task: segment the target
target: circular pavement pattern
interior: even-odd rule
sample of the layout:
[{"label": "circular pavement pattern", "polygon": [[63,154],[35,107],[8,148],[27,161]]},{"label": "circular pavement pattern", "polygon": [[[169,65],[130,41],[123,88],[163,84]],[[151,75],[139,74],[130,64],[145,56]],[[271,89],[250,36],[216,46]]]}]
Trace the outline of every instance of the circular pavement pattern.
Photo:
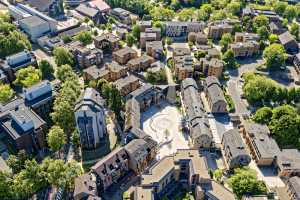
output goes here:
[{"label": "circular pavement pattern", "polygon": [[170,128],[172,125],[172,121],[169,119],[167,118],[171,116],[169,116],[166,114],[161,114],[154,116],[151,120],[150,125],[151,129],[156,132],[161,132],[165,131],[165,130]]}]

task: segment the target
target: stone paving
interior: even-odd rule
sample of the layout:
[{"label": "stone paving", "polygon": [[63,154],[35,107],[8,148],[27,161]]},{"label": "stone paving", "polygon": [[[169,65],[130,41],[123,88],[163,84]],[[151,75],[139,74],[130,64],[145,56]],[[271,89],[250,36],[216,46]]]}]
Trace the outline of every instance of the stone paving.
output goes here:
[{"label": "stone paving", "polygon": [[181,124],[182,116],[180,112],[176,107],[171,105],[166,102],[164,102],[161,104],[153,106],[142,114],[143,130],[155,140],[159,143],[159,151],[157,156],[158,160],[165,156],[175,153],[179,149],[189,149],[188,140],[188,136],[181,131]]}]

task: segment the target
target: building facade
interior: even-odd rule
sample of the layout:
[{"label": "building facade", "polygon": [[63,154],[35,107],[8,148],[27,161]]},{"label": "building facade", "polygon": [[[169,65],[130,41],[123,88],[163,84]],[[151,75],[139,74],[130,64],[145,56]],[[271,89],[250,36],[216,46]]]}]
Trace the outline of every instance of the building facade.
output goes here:
[{"label": "building facade", "polygon": [[80,141],[83,148],[90,149],[96,148],[103,142],[105,138],[107,133],[106,128],[105,116],[104,105],[104,101],[100,95],[97,91],[91,88],[87,88],[82,95],[75,107],[75,117],[77,128],[79,132],[80,137]]}]

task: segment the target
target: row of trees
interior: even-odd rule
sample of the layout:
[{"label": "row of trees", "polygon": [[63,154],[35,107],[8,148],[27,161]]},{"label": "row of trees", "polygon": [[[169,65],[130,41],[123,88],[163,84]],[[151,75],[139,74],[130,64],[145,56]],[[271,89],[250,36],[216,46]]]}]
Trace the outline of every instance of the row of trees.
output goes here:
[{"label": "row of trees", "polygon": [[243,76],[245,82],[243,86],[243,91],[246,98],[250,104],[263,105],[267,105],[275,103],[279,104],[286,103],[291,103],[295,104],[300,102],[300,88],[293,88],[287,89],[283,87],[273,80],[266,77],[265,76],[257,75],[253,73],[245,73]]},{"label": "row of trees", "polygon": [[17,156],[11,155],[6,163],[13,169],[13,173],[6,172],[4,171],[0,171],[0,199],[26,199],[30,197],[34,194],[43,189],[49,186],[61,187],[67,189],[65,190],[71,191],[74,187],[74,179],[78,176],[82,174],[82,169],[79,164],[74,161],[66,163],[62,160],[56,160],[49,158],[44,159],[42,163],[38,163],[33,159],[28,158],[24,151],[20,151]]},{"label": "row of trees", "polygon": [[283,105],[272,109],[269,107],[263,107],[257,110],[253,118],[255,122],[263,124],[267,124],[271,131],[272,136],[274,137],[280,147],[291,148],[300,148],[300,117],[297,112],[295,108],[289,105]]},{"label": "row of trees", "polygon": [[0,17],[0,58],[4,58],[12,54],[17,53],[25,49],[31,49],[31,44],[28,39],[24,34],[17,30],[16,26],[11,23],[10,22],[10,18],[8,15],[2,14]]}]

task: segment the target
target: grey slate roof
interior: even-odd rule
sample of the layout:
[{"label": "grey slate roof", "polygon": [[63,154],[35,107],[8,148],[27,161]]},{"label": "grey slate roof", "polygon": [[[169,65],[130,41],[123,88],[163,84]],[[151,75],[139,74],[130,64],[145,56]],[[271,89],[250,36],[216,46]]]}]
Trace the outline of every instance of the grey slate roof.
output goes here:
[{"label": "grey slate roof", "polygon": [[47,23],[46,21],[36,16],[32,16],[25,18],[21,20],[20,19],[20,23],[26,24],[29,27],[33,27],[41,25]]},{"label": "grey slate roof", "polygon": [[80,4],[76,9],[76,11],[86,16],[91,17],[91,18],[96,16],[99,12],[97,9],[89,7],[83,4]]},{"label": "grey slate roof", "polygon": [[295,176],[289,179],[289,181],[290,185],[292,186],[294,191],[295,191],[296,197],[296,199],[300,199],[300,178],[296,176]]},{"label": "grey slate roof", "polygon": [[295,41],[296,42],[294,38],[290,33],[291,32],[287,31],[279,35],[279,39],[281,43],[282,44],[284,45],[292,41]]},{"label": "grey slate roof", "polygon": [[245,145],[238,130],[239,129],[232,129],[227,131],[223,134],[222,143],[223,145],[229,147],[230,151],[232,155],[232,157],[236,157],[242,155],[248,155],[248,154],[245,148]]},{"label": "grey slate roof", "polygon": [[101,96],[99,92],[92,88],[86,88],[84,92],[81,95],[76,105],[75,106],[75,111],[80,110],[78,109],[93,110],[99,110],[103,108],[105,103],[104,99]]},{"label": "grey slate roof", "polygon": [[277,165],[283,170],[293,170],[300,171],[300,152],[296,149],[282,149],[282,150],[278,156],[277,159]]},{"label": "grey slate roof", "polygon": [[211,99],[212,104],[213,104],[219,101],[223,101],[226,102],[223,92],[220,86],[221,86],[218,80],[215,76],[210,76],[206,78],[205,81],[206,88],[210,99]]}]

